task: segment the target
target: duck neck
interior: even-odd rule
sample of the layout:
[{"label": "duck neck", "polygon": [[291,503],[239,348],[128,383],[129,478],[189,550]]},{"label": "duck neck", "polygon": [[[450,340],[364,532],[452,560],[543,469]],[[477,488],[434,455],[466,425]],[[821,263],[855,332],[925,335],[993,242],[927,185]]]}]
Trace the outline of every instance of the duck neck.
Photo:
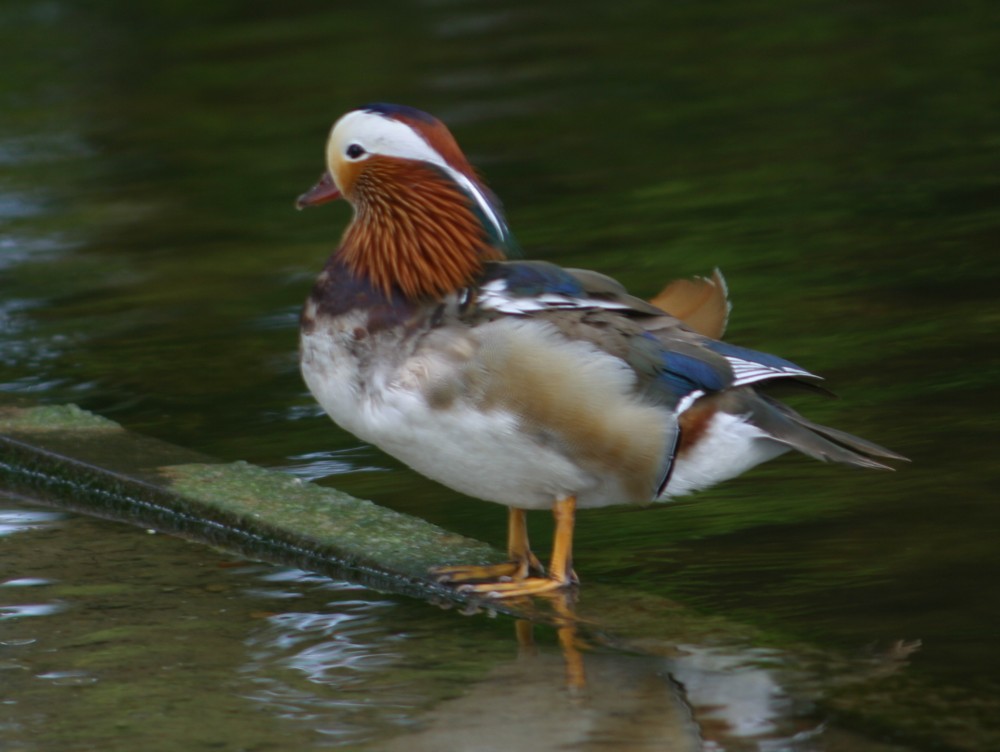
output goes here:
[{"label": "duck neck", "polygon": [[352,201],[355,215],[344,236],[336,257],[354,274],[366,279],[387,297],[397,291],[409,300],[436,298],[469,285],[481,272],[485,261],[504,259],[505,254],[488,231],[470,196],[446,176],[423,165],[414,164],[406,167],[403,175],[397,167],[390,182],[371,171],[354,186]]}]

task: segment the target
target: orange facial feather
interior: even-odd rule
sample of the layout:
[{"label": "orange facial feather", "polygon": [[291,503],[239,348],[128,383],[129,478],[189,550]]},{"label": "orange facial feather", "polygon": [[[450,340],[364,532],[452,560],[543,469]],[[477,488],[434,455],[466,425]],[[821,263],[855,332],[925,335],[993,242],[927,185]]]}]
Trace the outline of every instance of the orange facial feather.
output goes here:
[{"label": "orange facial feather", "polygon": [[480,220],[473,211],[472,199],[449,179],[433,168],[421,163],[382,157],[373,157],[365,161],[355,177],[351,190],[356,215],[345,233],[338,255],[357,274],[365,275],[387,296],[395,286],[408,298],[415,299],[441,295],[461,288],[472,282],[485,260],[501,260],[503,252],[492,245]]}]

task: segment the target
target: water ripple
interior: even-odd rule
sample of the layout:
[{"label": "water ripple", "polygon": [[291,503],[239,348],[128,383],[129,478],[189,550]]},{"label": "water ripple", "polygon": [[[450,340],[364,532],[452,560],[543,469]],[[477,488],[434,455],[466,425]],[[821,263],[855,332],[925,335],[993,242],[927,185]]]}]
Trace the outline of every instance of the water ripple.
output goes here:
[{"label": "water ripple", "polygon": [[17,533],[46,528],[66,518],[65,514],[57,512],[0,509],[0,537]]}]

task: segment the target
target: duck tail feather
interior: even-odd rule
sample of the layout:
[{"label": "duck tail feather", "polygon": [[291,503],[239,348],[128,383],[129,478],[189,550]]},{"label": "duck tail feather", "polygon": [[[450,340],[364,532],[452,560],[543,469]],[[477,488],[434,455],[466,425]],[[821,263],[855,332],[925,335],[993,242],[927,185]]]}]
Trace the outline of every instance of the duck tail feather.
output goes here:
[{"label": "duck tail feather", "polygon": [[809,420],[788,406],[759,393],[750,417],[752,422],[766,432],[774,439],[818,460],[837,462],[872,469],[894,470],[894,468],[875,458],[902,461],[910,461],[906,457],[879,445],[849,433],[822,425]]}]

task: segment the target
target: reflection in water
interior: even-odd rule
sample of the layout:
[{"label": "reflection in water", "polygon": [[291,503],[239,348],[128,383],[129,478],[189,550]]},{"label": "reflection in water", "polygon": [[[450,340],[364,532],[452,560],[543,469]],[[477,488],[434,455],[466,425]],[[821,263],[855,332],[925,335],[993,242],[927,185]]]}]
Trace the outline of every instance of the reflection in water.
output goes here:
[{"label": "reflection in water", "polygon": [[[678,655],[664,660],[664,668],[682,689],[687,705],[710,749],[799,750],[822,750],[833,744],[827,718],[817,710],[817,704],[833,686],[866,682],[892,674],[904,668],[910,655],[921,647],[919,641],[898,644],[882,655],[845,662],[833,656],[827,657],[837,663],[838,675],[830,677],[816,667],[805,668],[803,658],[785,651],[742,646],[681,644],[677,646]],[[868,749],[870,742],[859,737],[852,740],[852,749]],[[836,728],[832,730],[842,739],[851,736]]]},{"label": "reflection in water", "polygon": [[[479,750],[531,749],[632,750],[824,750],[825,721],[816,713],[815,702],[828,685],[882,678],[901,669],[920,643],[899,643],[876,661],[860,660],[841,668],[836,681],[804,670],[801,658],[779,650],[748,646],[679,644],[663,639],[652,655],[627,655],[603,653],[582,635],[591,626],[577,618],[572,594],[555,593],[524,604],[555,627],[559,652],[537,646],[532,623],[521,620],[514,625],[518,647],[517,660],[500,663],[485,678],[466,688],[460,697],[442,703],[420,719],[420,730],[385,748],[392,750],[474,749]],[[856,749],[865,748],[863,740],[855,739]]]},{"label": "reflection in water", "polygon": [[351,472],[379,471],[385,469],[367,464],[371,460],[372,450],[366,447],[355,447],[347,449],[313,452],[288,457],[288,462],[276,468],[309,481],[319,480],[326,477]]},{"label": "reflection in water", "polygon": [[47,604],[32,604],[10,605],[0,606],[0,621],[25,617],[46,616],[57,613],[65,607],[60,604],[51,603]]},{"label": "reflection in water", "polygon": [[639,656],[592,654],[586,657],[587,688],[576,692],[567,691],[561,657],[545,649],[532,653],[523,650],[518,659],[499,665],[480,682],[466,688],[459,697],[443,702],[420,719],[419,729],[380,748],[389,751],[471,750],[505,752],[518,749],[547,750],[669,750],[677,752],[703,749],[697,724],[693,722],[679,689],[656,663]]},{"label": "reflection in water", "polygon": [[[547,599],[558,645],[536,642],[531,623],[517,621],[506,659],[498,658],[483,675],[460,682],[453,689],[454,696],[429,706],[419,689],[420,673],[411,674],[415,647],[431,661],[441,654],[436,636],[424,636],[424,644],[414,644],[415,636],[385,631],[394,602],[344,598],[344,586],[298,570],[283,569],[260,577],[268,586],[247,589],[247,594],[279,602],[302,596],[303,585],[332,595],[324,610],[265,613],[265,624],[245,640],[249,660],[240,670],[252,686],[243,695],[286,720],[305,724],[340,745],[356,745],[396,729],[404,735],[379,745],[378,749],[415,751],[444,749],[509,750],[513,749],[676,750],[765,748],[808,749],[805,741],[821,729],[807,700],[796,700],[782,684],[788,658],[777,651],[682,645],[665,657],[620,654],[595,649],[582,634],[570,597],[561,594]],[[409,674],[418,684],[398,679]]]},{"label": "reflection in water", "polygon": [[36,678],[45,681],[51,682],[53,685],[70,687],[79,686],[83,686],[95,683],[99,680],[97,677],[84,671],[72,670],[68,671],[54,671],[36,675]]},{"label": "reflection in water", "polygon": [[[65,610],[67,604],[56,601],[45,603],[12,603],[8,601],[26,597],[22,589],[38,588],[53,584],[49,579],[30,576],[14,576],[0,582],[0,588],[18,590],[0,603],[0,622],[18,620],[28,617],[39,617],[50,616]],[[68,516],[62,513],[23,509],[7,508],[0,510],[0,538],[30,531],[45,530]],[[31,644],[35,641],[31,638],[18,637],[10,639],[0,640],[0,646],[13,647],[21,647]],[[16,574],[11,571],[4,574]],[[0,503],[4,499],[0,495]]]},{"label": "reflection in water", "polygon": [[391,601],[344,599],[344,595],[353,590],[364,593],[362,588],[334,582],[300,570],[286,569],[263,576],[263,580],[273,584],[286,583],[290,588],[285,592],[266,591],[269,598],[287,598],[301,595],[301,586],[311,586],[313,596],[326,589],[332,597],[323,611],[286,611],[265,615],[265,625],[245,641],[250,660],[239,670],[249,678],[251,688],[244,696],[286,720],[307,724],[316,732],[335,739],[341,744],[356,743],[372,736],[372,725],[395,724],[407,716],[405,710],[419,704],[415,693],[387,687],[377,694],[372,694],[372,685],[399,662],[401,657],[393,646],[406,638],[386,632],[383,621],[395,604]]},{"label": "reflection in water", "polygon": [[[95,520],[56,525],[65,516],[8,504],[0,516],[9,529],[0,561],[9,578],[0,589],[0,726],[8,719],[19,727],[14,740],[34,739],[59,749],[62,730],[94,740],[128,727],[129,749],[150,748],[145,742],[165,736],[175,748],[282,740],[283,748],[341,747],[386,750],[662,750],[823,749],[810,746],[819,726],[811,701],[836,681],[805,671],[793,655],[732,645],[716,638],[712,643],[646,641],[641,653],[607,649],[591,624],[580,621],[568,595],[533,601],[539,623],[461,617],[414,602],[381,597],[362,588],[297,569],[224,561],[205,548]],[[150,715],[149,704],[175,709],[167,715]],[[203,719],[179,725],[176,718]]]},{"label": "reflection in water", "polygon": [[0,582],[0,587],[29,587],[46,585],[51,584],[50,581],[41,578],[23,577]]},{"label": "reflection in water", "polygon": [[66,514],[55,512],[14,509],[0,509],[0,536],[4,536],[27,531],[42,529],[66,518]]},{"label": "reflection in water", "polygon": [[820,725],[807,717],[811,708],[808,702],[794,699],[782,685],[779,678],[784,658],[779,652],[748,649],[741,651],[726,648],[680,645],[681,656],[668,662],[671,674],[684,689],[685,697],[706,737],[725,746],[734,739],[767,741],[774,745],[788,744],[793,740],[799,741],[820,731]]}]

